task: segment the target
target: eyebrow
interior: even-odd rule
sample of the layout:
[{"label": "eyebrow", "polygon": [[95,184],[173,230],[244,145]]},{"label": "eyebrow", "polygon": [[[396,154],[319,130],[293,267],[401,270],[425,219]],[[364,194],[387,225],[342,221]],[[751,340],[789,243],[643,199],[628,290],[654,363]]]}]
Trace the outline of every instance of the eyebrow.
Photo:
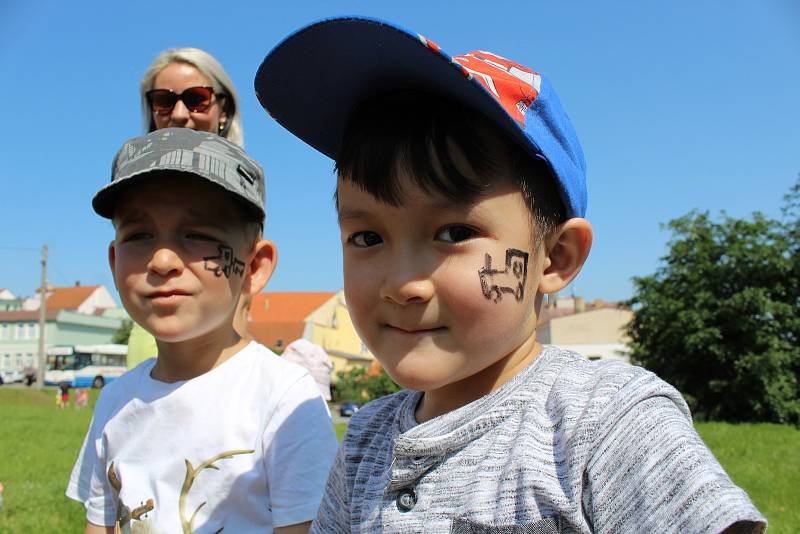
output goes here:
[{"label": "eyebrow", "polygon": [[[227,231],[230,227],[223,221],[218,221],[220,214],[209,215],[190,208],[185,211],[182,217],[183,224],[191,224],[203,226],[215,229],[221,231]],[[130,225],[136,224],[150,220],[152,218],[147,216],[140,210],[132,210],[118,218],[114,228],[121,228]]]},{"label": "eyebrow", "polygon": [[137,211],[131,211],[117,219],[115,225],[114,223],[115,228],[120,228],[129,225],[138,223],[146,219],[141,212]]},{"label": "eyebrow", "polygon": [[340,222],[344,220],[362,219],[370,217],[370,213],[365,210],[356,208],[354,209],[343,208],[339,207],[337,217]]},{"label": "eyebrow", "polygon": [[183,214],[183,220],[188,223],[201,225],[224,230],[229,226],[225,224],[226,215],[232,215],[228,214],[217,213],[213,214],[203,213],[190,208]]},{"label": "eyebrow", "polygon": [[[478,202],[476,201],[463,202],[447,199],[439,199],[429,203],[424,206],[434,212],[442,212],[465,209],[473,209]],[[339,222],[346,220],[361,219],[368,218],[373,214],[369,211],[358,208],[350,208],[346,207],[342,208],[340,204],[338,211],[338,218]],[[402,204],[396,207],[403,207]]]}]

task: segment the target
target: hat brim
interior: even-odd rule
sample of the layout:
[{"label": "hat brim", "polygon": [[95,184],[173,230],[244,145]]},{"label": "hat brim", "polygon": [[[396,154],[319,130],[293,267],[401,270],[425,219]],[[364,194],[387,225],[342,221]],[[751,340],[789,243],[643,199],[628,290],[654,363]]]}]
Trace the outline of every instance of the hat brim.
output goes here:
[{"label": "hat brim", "polygon": [[117,205],[121,197],[131,187],[147,181],[162,179],[171,176],[177,176],[197,179],[198,181],[210,184],[229,196],[236,202],[251,213],[253,218],[263,221],[265,214],[263,210],[214,178],[182,169],[161,168],[161,169],[144,170],[127,176],[122,179],[109,183],[96,193],[92,200],[92,206],[95,212],[102,217],[112,220]]},{"label": "hat brim", "polygon": [[325,19],[302,29],[280,42],[265,58],[255,76],[255,90],[260,103],[275,120],[299,138],[332,159],[338,158],[349,117],[362,101],[379,95],[405,91],[421,91],[446,95],[481,113],[522,146],[534,157],[546,159],[492,95],[447,54],[421,36],[380,20],[357,17]]}]

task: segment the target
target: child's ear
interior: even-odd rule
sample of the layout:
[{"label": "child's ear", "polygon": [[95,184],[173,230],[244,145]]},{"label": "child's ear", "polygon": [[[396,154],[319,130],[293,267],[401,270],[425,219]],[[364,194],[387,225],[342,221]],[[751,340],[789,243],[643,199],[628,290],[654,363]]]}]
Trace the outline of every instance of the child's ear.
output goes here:
[{"label": "child's ear", "polygon": [[558,292],[566,286],[579,272],[588,256],[592,244],[593,236],[592,227],[586,219],[580,218],[571,218],[560,225],[545,239],[543,272],[539,285],[538,292],[542,294]]},{"label": "child's ear", "polygon": [[277,261],[277,249],[273,242],[268,240],[260,240],[255,245],[250,259],[248,277],[243,288],[243,292],[253,295],[261,291],[266,285],[274,271]]},{"label": "child's ear", "polygon": [[115,263],[116,259],[115,242],[113,239],[109,244],[108,251],[108,259],[110,268],[112,273],[112,277],[116,284],[115,271]]}]

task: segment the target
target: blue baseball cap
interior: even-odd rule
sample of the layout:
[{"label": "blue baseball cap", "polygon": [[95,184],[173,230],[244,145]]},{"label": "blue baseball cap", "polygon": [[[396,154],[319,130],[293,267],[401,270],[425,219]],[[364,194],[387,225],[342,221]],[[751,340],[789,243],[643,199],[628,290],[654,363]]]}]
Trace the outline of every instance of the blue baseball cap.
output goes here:
[{"label": "blue baseball cap", "polygon": [[587,204],[585,160],[578,138],[549,81],[540,73],[491,52],[477,51],[451,57],[427,38],[388,22],[364,17],[342,17],[322,20],[305,27],[286,38],[268,53],[256,73],[255,90],[260,103],[275,120],[302,140],[332,159],[338,158],[349,117],[364,100],[386,93],[417,90],[435,93],[454,99],[482,114],[522,147],[531,156],[545,161],[552,170],[568,217],[584,217]]}]

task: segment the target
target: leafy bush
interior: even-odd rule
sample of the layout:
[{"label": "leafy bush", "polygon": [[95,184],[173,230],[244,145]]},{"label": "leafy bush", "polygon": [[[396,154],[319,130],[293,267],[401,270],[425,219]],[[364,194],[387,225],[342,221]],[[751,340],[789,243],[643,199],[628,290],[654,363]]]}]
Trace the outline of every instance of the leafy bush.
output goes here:
[{"label": "leafy bush", "polygon": [[772,220],[757,212],[748,219],[735,219],[722,213],[717,221],[706,213],[692,212],[667,224],[673,235],[668,244],[668,251],[654,275],[634,278],[635,295],[630,302],[635,314],[629,326],[633,361],[652,370],[680,390],[698,418],[735,421],[800,422],[800,258],[800,184],[799,180],[785,198],[784,221]]},{"label": "leafy bush", "polygon": [[352,401],[364,403],[400,390],[399,386],[393,382],[384,369],[380,368],[379,372],[375,372],[363,367],[355,367],[337,373],[338,380],[333,389],[334,399],[338,401]]},{"label": "leafy bush", "polygon": [[123,319],[120,326],[112,338],[112,343],[119,344],[128,344],[128,343],[133,325],[133,321],[129,319]]}]

